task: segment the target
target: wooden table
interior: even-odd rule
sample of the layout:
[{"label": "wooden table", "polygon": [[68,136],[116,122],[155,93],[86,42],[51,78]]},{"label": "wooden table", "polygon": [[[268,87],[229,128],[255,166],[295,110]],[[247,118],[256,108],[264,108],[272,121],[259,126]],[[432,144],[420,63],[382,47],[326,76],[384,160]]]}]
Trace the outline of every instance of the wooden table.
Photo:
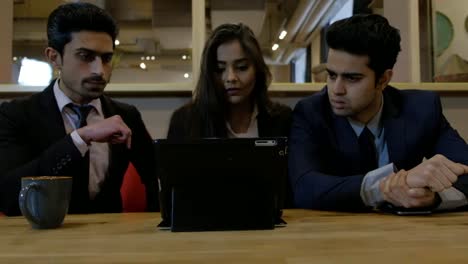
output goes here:
[{"label": "wooden table", "polygon": [[154,213],[75,215],[67,215],[63,227],[53,230],[33,230],[23,217],[0,217],[0,263],[223,263],[371,263],[468,263],[468,213],[452,213],[422,217],[400,217],[391,215],[369,214],[354,214],[297,210],[286,210],[285,219],[289,223],[287,227],[264,231],[237,231],[185,233],[174,233],[155,229],[160,220],[160,214]]}]

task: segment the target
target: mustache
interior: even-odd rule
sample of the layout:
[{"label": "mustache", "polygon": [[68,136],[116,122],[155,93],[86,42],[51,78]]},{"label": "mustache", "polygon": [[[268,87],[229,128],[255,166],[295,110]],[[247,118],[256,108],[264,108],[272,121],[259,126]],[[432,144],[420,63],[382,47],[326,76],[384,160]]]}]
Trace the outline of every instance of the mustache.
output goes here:
[{"label": "mustache", "polygon": [[107,83],[107,82],[103,77],[99,76],[91,76],[93,77],[84,78],[82,81],[82,83],[89,82],[98,82]]}]

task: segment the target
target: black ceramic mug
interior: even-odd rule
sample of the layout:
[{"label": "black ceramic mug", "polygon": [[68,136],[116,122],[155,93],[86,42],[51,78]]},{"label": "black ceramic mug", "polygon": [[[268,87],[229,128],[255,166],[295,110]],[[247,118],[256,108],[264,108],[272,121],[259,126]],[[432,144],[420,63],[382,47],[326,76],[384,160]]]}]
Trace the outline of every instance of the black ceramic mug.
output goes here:
[{"label": "black ceramic mug", "polygon": [[22,213],[35,230],[36,229],[58,228],[62,223],[68,210],[72,187],[72,177],[64,176],[41,176],[39,177],[22,177],[21,182],[22,188],[19,195],[19,206]]}]

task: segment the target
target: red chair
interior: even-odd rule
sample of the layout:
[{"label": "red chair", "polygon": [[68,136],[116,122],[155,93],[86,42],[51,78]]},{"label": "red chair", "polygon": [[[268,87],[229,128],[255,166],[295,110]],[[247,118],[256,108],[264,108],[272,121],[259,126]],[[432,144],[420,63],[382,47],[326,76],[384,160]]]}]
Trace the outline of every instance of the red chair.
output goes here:
[{"label": "red chair", "polygon": [[144,212],[146,208],[146,194],[145,187],[140,178],[134,166],[130,163],[124,176],[123,182],[120,190],[122,199],[123,212]]}]

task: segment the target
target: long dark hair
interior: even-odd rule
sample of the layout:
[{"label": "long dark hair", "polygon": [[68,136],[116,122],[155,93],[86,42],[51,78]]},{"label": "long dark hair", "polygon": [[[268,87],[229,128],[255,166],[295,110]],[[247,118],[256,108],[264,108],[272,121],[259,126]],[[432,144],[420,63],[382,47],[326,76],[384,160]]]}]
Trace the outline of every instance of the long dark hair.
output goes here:
[{"label": "long dark hair", "polygon": [[247,57],[254,65],[256,74],[255,79],[255,85],[251,95],[252,102],[256,104],[259,112],[265,111],[268,112],[272,104],[267,94],[267,90],[271,82],[271,73],[263,58],[263,56],[260,46],[251,29],[245,25],[241,24],[222,24],[214,30],[204,46],[200,69],[200,73],[195,90],[194,98],[191,104],[192,108],[192,114],[190,130],[191,137],[227,137],[226,119],[229,113],[230,105],[226,97],[225,91],[217,79],[217,50],[220,45],[234,40],[238,40]]}]

